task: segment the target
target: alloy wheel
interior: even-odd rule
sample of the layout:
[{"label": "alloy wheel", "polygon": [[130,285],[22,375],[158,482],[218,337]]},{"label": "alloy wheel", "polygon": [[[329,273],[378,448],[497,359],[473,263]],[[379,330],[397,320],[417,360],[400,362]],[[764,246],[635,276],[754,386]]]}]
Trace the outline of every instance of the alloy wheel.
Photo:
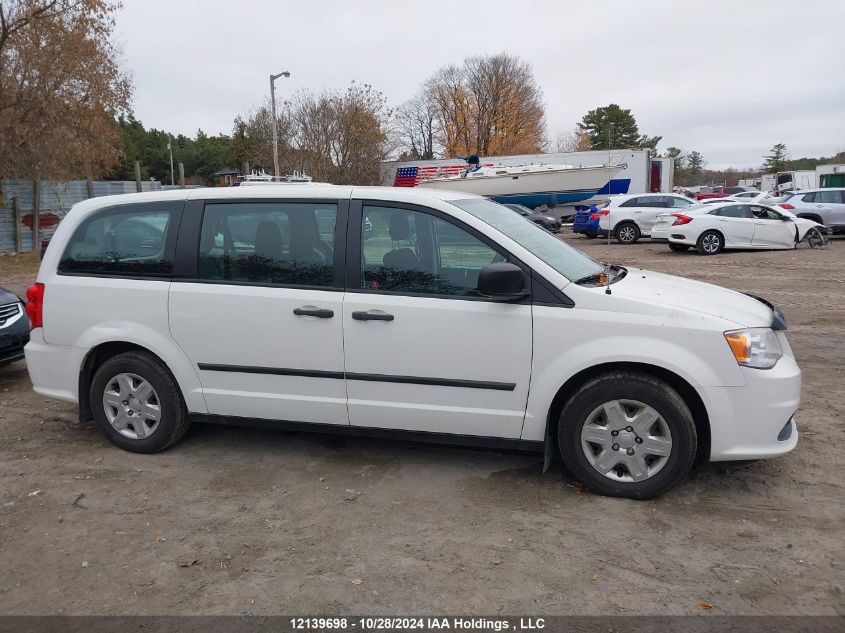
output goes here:
[{"label": "alloy wheel", "polygon": [[702,240],[702,247],[706,252],[711,253],[715,253],[719,251],[721,245],[719,236],[715,234],[709,234],[704,236]]}]

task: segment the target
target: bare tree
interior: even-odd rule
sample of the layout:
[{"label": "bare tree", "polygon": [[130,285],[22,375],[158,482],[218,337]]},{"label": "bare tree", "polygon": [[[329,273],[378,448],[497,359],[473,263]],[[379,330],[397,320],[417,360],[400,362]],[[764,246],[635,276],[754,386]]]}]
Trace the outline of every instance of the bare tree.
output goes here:
[{"label": "bare tree", "polygon": [[569,132],[558,132],[552,147],[553,151],[559,153],[581,152],[590,150],[591,145],[589,135],[582,132],[577,128]]},{"label": "bare tree", "polygon": [[[301,170],[319,181],[326,181],[338,184],[377,184],[379,180],[379,165],[388,153],[388,125],[393,113],[387,108],[385,97],[369,85],[360,86],[354,83],[345,93],[328,91],[317,94],[302,90],[286,101],[278,116],[280,161],[283,171]],[[263,107],[251,113],[246,120],[239,117],[235,119],[233,134],[233,159],[239,162],[249,161],[252,165],[263,166],[272,163],[269,107]]]},{"label": "bare tree", "polygon": [[404,155],[409,158],[422,160],[433,159],[435,155],[435,141],[437,117],[437,109],[425,90],[421,90],[411,99],[400,106],[397,111],[395,120],[401,146],[405,148]]}]

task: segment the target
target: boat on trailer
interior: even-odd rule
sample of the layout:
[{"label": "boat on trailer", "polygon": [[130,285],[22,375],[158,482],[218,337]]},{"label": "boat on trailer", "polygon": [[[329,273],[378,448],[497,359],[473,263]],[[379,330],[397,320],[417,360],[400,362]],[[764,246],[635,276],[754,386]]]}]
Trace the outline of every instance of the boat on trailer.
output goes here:
[{"label": "boat on trailer", "polygon": [[458,176],[435,177],[419,182],[416,186],[451,190],[481,195],[501,203],[519,204],[533,209],[541,205],[552,207],[556,205],[581,201],[591,198],[622,169],[625,165],[599,165],[582,167],[548,164],[519,166],[485,166],[473,171],[464,171]]}]

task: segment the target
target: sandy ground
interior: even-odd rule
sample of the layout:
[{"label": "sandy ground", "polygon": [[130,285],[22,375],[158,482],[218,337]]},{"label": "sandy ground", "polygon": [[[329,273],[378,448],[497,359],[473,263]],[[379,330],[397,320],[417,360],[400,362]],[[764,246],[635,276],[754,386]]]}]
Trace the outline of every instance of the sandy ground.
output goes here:
[{"label": "sandy ground", "polygon": [[[672,253],[664,246],[643,244],[626,247],[564,236],[594,257],[686,276],[765,296],[781,307],[789,320],[789,337],[805,374],[798,449],[786,457],[737,468],[706,464],[696,468],[688,481],[658,500],[644,503],[588,495],[558,468],[542,476],[539,456],[404,443],[196,425],[181,443],[157,456],[133,455],[114,448],[91,426],[78,424],[74,407],[35,396],[22,361],[0,371],[0,614],[425,614],[696,614],[708,603],[713,614],[845,614],[845,467],[842,404],[845,394],[844,241],[820,251],[730,253],[711,258]],[[0,284],[22,294],[35,273],[31,262],[0,257]]]}]

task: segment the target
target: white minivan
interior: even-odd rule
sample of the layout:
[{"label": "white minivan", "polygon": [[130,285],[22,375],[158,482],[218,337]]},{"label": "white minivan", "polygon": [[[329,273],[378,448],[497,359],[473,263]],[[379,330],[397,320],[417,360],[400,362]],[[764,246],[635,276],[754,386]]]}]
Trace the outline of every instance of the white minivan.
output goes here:
[{"label": "white minivan", "polygon": [[799,405],[800,373],[786,339],[783,315],[767,301],[714,286],[639,269],[607,268],[507,209],[480,196],[428,189],[309,186],[177,190],[95,198],[75,205],[58,227],[26,298],[33,329],[25,353],[35,391],[78,404],[81,420],[94,420],[113,443],[129,451],[152,453],[166,448],[184,436],[191,422],[258,424],[281,429],[308,429],[545,452],[546,467],[558,450],[570,472],[596,492],[639,499],[658,496],[684,478],[697,455],[714,461],[759,459],[784,454],[797,445],[794,415]]}]

